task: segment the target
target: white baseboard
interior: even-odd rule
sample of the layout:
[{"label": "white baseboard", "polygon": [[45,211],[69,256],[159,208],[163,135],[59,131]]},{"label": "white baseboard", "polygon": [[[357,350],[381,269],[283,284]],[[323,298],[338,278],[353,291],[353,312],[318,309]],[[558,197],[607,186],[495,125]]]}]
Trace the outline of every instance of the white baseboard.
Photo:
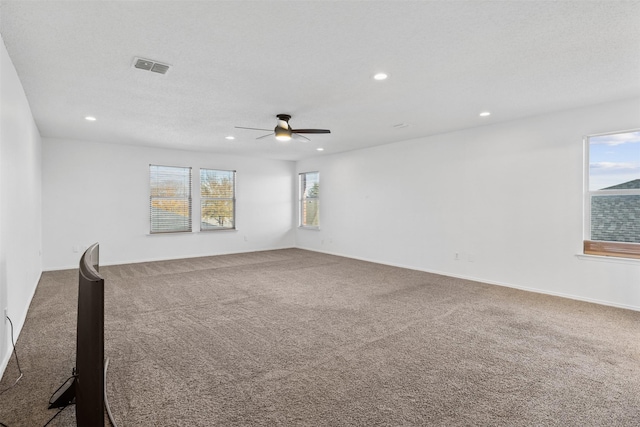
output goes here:
[{"label": "white baseboard", "polygon": [[501,282],[451,273],[441,271],[424,269],[412,266],[366,258],[353,256],[339,253],[308,248],[297,246],[297,248],[305,250],[348,258],[390,266],[425,272],[435,274],[488,284],[522,290],[525,291],[554,296],[575,300],[598,304],[636,311],[640,311],[640,306],[629,305],[603,300],[596,299],[575,295],[538,289]]},{"label": "white baseboard", "polygon": [[[26,319],[30,305],[37,289],[38,284],[42,275],[42,271],[41,271],[32,289],[30,297],[19,318],[20,319],[12,319],[14,330],[13,336],[15,341],[17,341],[26,320]],[[2,356],[2,360],[0,366],[0,378],[3,376],[7,367],[13,352],[13,344],[11,340],[10,324],[7,320],[6,325],[7,323],[8,351]],[[20,375],[17,373],[16,378]]]},{"label": "white baseboard", "polygon": [[13,349],[11,345],[9,345],[8,349],[9,351],[4,355],[3,356],[2,361],[0,367],[0,376],[1,378],[4,374],[5,370],[7,366],[13,351]]}]

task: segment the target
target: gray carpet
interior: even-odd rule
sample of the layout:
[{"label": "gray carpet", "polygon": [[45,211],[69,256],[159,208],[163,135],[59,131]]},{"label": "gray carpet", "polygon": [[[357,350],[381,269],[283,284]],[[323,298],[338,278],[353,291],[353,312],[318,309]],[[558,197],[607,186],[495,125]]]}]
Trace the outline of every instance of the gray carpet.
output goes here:
[{"label": "gray carpet", "polygon": [[[100,270],[105,278],[105,356],[110,358],[108,394],[118,427],[139,426],[640,426],[640,313],[294,249],[254,253],[105,267]],[[0,396],[0,421],[9,426],[42,426],[56,411],[46,409],[50,394],[70,375],[75,355],[77,271],[44,272],[16,348],[25,375],[18,385]],[[75,426],[75,408],[67,408],[50,425]],[[0,390],[10,385],[18,374],[13,356],[0,383]]]}]

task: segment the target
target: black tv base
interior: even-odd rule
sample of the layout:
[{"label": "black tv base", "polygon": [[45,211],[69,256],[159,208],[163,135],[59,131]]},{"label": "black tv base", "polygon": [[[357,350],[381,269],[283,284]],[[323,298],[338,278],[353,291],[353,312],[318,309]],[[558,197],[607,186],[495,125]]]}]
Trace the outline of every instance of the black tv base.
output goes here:
[{"label": "black tv base", "polygon": [[50,400],[48,409],[59,408],[63,408],[70,405],[75,403],[75,396],[76,398],[75,390],[76,378],[74,371],[74,375],[68,379],[66,382],[55,391]]},{"label": "black tv base", "polygon": [[[75,388],[77,379],[75,375],[75,369],[74,374],[54,392],[50,400],[48,409],[59,408],[57,409],[64,408],[75,403],[76,392]],[[106,358],[104,365],[104,382],[103,380],[104,388],[103,394],[104,400],[104,405],[110,422],[113,427],[117,427],[108,403],[106,385],[107,372],[109,363],[109,358]]]}]

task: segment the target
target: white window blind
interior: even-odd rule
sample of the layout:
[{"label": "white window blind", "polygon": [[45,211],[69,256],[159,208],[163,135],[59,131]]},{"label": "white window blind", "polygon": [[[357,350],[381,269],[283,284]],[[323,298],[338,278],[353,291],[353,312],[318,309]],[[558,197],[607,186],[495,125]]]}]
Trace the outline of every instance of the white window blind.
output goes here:
[{"label": "white window blind", "polygon": [[200,196],[201,208],[201,231],[227,229],[235,229],[235,171],[231,171],[207,169],[200,169],[200,184],[201,192]]},{"label": "white window blind", "polygon": [[191,211],[192,199],[191,195],[192,181],[191,167],[178,167],[154,165],[150,165],[150,233],[188,232],[192,231],[192,220]]},{"label": "white window blind", "polygon": [[300,214],[299,223],[300,227],[319,228],[319,208],[320,200],[319,196],[320,188],[320,179],[319,172],[308,172],[299,174],[299,185],[300,189],[299,210]]}]

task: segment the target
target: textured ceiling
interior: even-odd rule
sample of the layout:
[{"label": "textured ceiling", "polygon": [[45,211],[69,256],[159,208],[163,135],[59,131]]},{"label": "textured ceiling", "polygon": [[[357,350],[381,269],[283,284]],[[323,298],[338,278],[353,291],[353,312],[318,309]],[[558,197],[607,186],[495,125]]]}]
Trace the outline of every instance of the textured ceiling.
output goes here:
[{"label": "textured ceiling", "polygon": [[[432,1],[331,2],[269,1],[252,2],[126,1],[1,1],[1,34],[21,80],[41,136],[208,151],[291,160],[355,149],[607,101],[640,96],[640,2]],[[279,142],[272,138],[254,139],[264,133],[233,128],[237,126],[274,128],[277,113],[290,113],[293,128],[331,128],[330,135],[310,135],[312,142]],[[173,66],[165,76],[132,68],[134,57],[153,59]],[[380,70],[389,74],[387,81],[377,82],[371,76]],[[98,117],[94,123],[83,120],[86,114]],[[482,110],[492,111],[490,117],[478,117]]]}]

